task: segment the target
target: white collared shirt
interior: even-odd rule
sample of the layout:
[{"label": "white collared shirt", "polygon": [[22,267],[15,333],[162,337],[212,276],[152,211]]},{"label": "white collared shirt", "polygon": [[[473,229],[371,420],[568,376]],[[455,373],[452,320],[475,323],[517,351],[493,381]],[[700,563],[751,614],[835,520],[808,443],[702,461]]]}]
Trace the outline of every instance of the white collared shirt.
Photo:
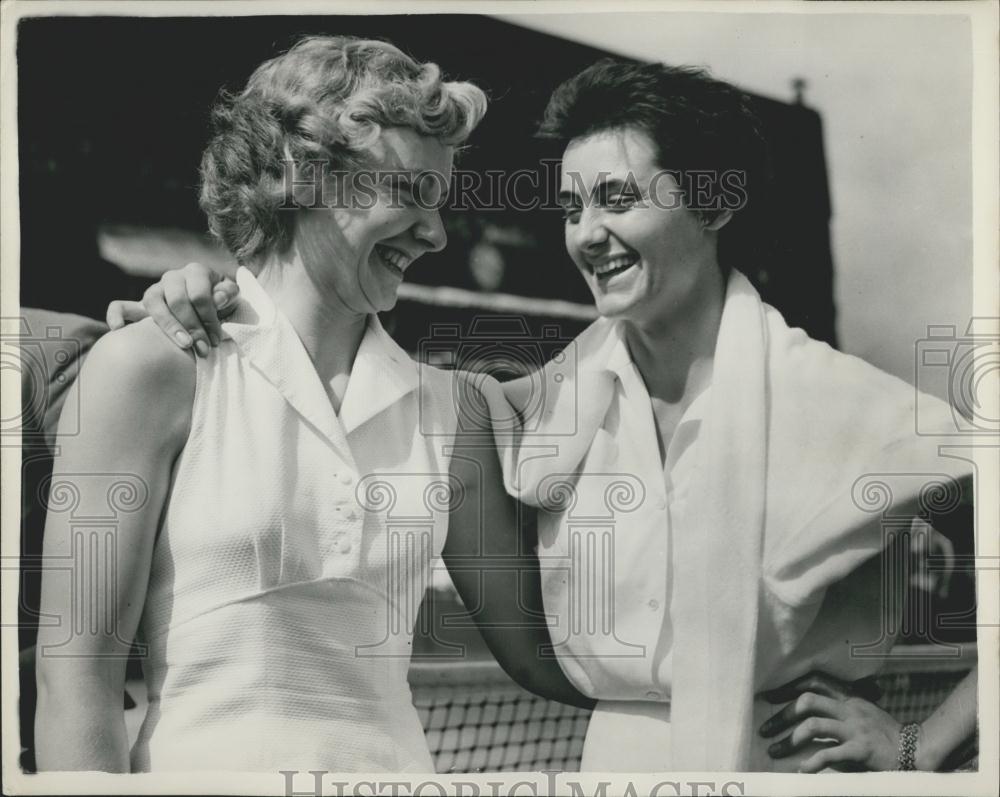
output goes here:
[{"label": "white collared shirt", "polygon": [[[545,607],[559,663],[580,690],[600,701],[591,718],[582,767],[596,771],[662,771],[671,768],[672,694],[680,667],[673,667],[674,633],[686,616],[671,617],[671,593],[680,577],[691,572],[691,557],[677,558],[675,551],[698,549],[703,543],[682,535],[704,534],[705,504],[696,505],[713,473],[703,473],[715,405],[741,401],[733,375],[718,373],[681,419],[661,463],[650,399],[616,324],[601,318],[575,340],[559,364],[546,365],[540,425],[525,425],[514,445],[503,426],[498,431],[508,492],[539,508],[539,551]],[[849,680],[872,675],[893,643],[898,611],[904,579],[885,584],[881,572],[879,521],[851,500],[850,486],[802,483],[799,470],[817,471],[810,449],[795,450],[805,438],[778,427],[782,458],[767,464],[776,471],[763,530],[762,574],[751,595],[761,598],[746,674],[751,691],[777,687],[815,668]],[[794,769],[808,752],[775,763],[755,730],[775,709],[757,697],[746,719],[753,726],[748,765],[752,770]],[[692,592],[673,595],[673,603],[695,600],[707,607],[705,623],[732,610],[720,596],[727,586],[725,569],[709,570]],[[842,520],[828,519],[826,503],[808,498],[827,489],[855,509]],[[843,543],[829,549],[830,534],[841,529],[857,529],[867,545]],[[815,343],[804,366],[824,372],[826,350]],[[719,683],[717,692],[700,689],[695,700],[715,701],[728,685]],[[806,512],[805,520],[774,518],[779,510]],[[866,367],[856,380],[864,386],[880,377]],[[729,441],[721,439],[719,457],[732,456]],[[825,525],[812,533],[808,518],[819,516]],[[790,407],[782,404],[777,423],[785,425]],[[832,367],[854,368],[842,354]],[[720,378],[730,381],[730,393],[720,394]],[[787,391],[780,397],[793,403],[801,394]],[[857,390],[849,377],[837,371],[837,377]],[[677,648],[677,661],[689,653]],[[856,563],[844,570],[846,556]]]},{"label": "white collared shirt", "polygon": [[[542,565],[543,592],[554,645],[564,670],[581,691],[604,700],[669,701],[672,642],[670,615],[670,579],[672,540],[688,528],[688,490],[695,477],[697,440],[710,388],[701,392],[684,412],[675,429],[662,462],[650,397],[629,353],[620,327],[608,325],[606,340],[581,339],[580,367],[605,369],[614,376],[613,395],[606,414],[576,472],[565,475],[574,492],[573,506],[561,512],[539,510],[539,554]],[[588,401],[585,391],[577,400]]]}]

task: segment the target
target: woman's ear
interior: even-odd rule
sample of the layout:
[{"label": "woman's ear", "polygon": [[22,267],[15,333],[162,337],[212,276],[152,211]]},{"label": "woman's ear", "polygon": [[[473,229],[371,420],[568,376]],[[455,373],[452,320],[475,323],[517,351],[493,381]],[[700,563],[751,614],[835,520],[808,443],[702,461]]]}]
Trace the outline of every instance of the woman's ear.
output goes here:
[{"label": "woman's ear", "polygon": [[704,229],[710,231],[716,231],[720,230],[729,223],[733,216],[732,210],[722,210],[711,218],[705,217],[703,220]]}]

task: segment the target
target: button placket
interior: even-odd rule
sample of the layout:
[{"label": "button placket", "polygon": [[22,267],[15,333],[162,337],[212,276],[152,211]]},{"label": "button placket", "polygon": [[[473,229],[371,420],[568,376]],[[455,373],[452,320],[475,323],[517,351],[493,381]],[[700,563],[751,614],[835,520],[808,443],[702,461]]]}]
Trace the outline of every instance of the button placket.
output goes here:
[{"label": "button placket", "polygon": [[353,491],[349,489],[355,482],[354,474],[348,470],[338,470],[333,472],[332,476],[336,485],[335,490],[336,494],[333,499],[333,505],[334,517],[341,529],[334,537],[331,552],[340,557],[350,554],[354,547],[354,539],[358,532],[357,524],[360,516]]}]

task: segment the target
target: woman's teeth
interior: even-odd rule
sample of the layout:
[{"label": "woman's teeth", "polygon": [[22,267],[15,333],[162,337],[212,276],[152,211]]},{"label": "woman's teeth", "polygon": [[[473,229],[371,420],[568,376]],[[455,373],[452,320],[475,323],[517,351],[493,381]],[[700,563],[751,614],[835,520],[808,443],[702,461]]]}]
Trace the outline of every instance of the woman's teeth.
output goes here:
[{"label": "woman's teeth", "polygon": [[402,275],[409,262],[409,258],[405,255],[397,250],[380,246],[376,246],[376,251],[383,262]]},{"label": "woman's teeth", "polygon": [[606,278],[623,272],[634,265],[638,262],[637,258],[630,256],[620,256],[608,260],[603,263],[594,266],[594,274],[599,278]]}]

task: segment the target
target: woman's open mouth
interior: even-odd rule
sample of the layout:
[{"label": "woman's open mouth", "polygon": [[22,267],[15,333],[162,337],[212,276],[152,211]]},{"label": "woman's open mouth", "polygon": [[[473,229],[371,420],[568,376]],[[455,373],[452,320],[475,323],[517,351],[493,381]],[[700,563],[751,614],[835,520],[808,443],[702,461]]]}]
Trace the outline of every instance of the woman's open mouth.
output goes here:
[{"label": "woman's open mouth", "polygon": [[593,274],[600,280],[607,280],[630,269],[638,263],[638,257],[631,255],[622,255],[613,257],[593,266]]},{"label": "woman's open mouth", "polygon": [[410,257],[404,253],[394,248],[381,245],[375,245],[374,250],[381,264],[398,277],[402,278],[405,270],[411,261]]}]

